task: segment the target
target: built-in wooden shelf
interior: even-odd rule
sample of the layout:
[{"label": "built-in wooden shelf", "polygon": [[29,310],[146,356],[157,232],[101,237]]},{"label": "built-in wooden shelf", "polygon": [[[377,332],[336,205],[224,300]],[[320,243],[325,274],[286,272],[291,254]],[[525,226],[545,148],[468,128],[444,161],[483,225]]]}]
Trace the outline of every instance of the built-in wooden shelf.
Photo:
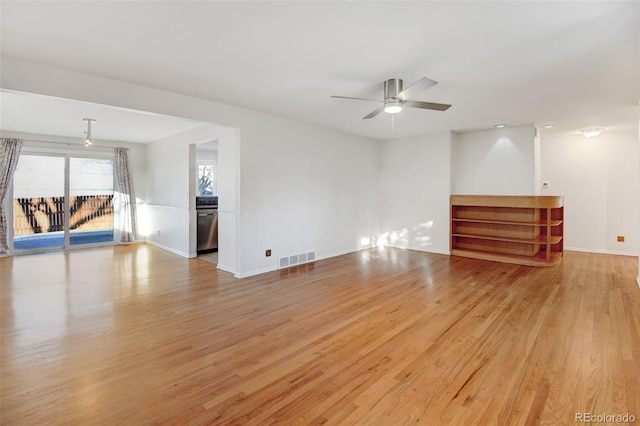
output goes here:
[{"label": "built-in wooden shelf", "polygon": [[551,220],[550,223],[545,222],[533,223],[524,222],[502,221],[489,220],[459,219],[452,219],[453,221],[458,222],[465,222],[486,223],[497,224],[516,225],[539,226],[546,226],[550,225],[553,226],[557,226],[561,224],[563,220]]},{"label": "built-in wooden shelf", "polygon": [[507,237],[499,236],[475,235],[471,234],[454,234],[453,237],[461,237],[481,239],[497,241],[502,241],[519,243],[526,244],[556,244],[560,242],[563,236],[553,236],[549,237],[542,235],[536,237],[532,239],[527,239]]},{"label": "built-in wooden shelf", "polygon": [[534,266],[549,266],[557,264],[562,259],[563,245],[563,197],[555,196],[495,196],[451,195],[451,231],[450,240],[451,254],[468,257]]}]

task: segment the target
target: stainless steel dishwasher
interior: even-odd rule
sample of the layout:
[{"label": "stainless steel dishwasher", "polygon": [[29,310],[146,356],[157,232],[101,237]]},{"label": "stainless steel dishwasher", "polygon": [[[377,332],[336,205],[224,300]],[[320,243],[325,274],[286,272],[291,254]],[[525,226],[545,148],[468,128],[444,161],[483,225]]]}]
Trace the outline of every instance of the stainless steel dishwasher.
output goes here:
[{"label": "stainless steel dishwasher", "polygon": [[217,208],[200,208],[196,210],[197,214],[197,252],[216,251],[218,248],[218,213]]}]

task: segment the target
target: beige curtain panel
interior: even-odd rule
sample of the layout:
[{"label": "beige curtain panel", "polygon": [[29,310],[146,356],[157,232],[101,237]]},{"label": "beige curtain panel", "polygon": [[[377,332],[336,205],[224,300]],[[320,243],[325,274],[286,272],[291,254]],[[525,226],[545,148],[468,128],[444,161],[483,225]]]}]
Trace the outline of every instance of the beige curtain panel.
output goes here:
[{"label": "beige curtain panel", "polygon": [[136,208],[136,200],[133,189],[132,180],[129,167],[127,148],[115,148],[115,156],[114,169],[116,180],[116,193],[114,199],[114,207],[117,207],[119,212],[118,221],[118,230],[120,234],[120,242],[124,243],[136,241],[137,237]]},{"label": "beige curtain panel", "polygon": [[5,200],[13,182],[13,178],[19,158],[22,145],[22,141],[19,139],[4,138],[0,140],[0,253],[6,253],[8,249],[7,232],[7,221],[5,207]]}]

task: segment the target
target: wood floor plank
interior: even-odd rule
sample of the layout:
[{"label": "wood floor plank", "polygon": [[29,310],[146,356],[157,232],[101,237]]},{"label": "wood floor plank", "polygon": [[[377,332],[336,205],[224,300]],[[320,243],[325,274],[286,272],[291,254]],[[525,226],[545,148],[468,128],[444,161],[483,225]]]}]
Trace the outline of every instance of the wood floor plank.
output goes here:
[{"label": "wood floor plank", "polygon": [[640,289],[635,281],[638,258],[567,251],[558,267],[538,268],[396,249],[372,249],[240,280],[200,259],[185,259],[151,246],[142,244],[0,258],[1,345],[0,422],[4,425],[79,424],[200,424],[225,425],[308,424],[543,425],[573,424],[577,413],[632,415],[640,422]]}]

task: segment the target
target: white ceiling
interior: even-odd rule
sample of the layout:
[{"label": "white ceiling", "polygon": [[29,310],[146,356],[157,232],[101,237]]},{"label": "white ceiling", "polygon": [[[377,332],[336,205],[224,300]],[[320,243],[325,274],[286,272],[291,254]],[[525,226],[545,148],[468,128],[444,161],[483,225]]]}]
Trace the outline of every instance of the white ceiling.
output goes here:
[{"label": "white ceiling", "polygon": [[2,109],[0,116],[0,128],[4,131],[25,132],[46,135],[52,135],[83,139],[87,130],[87,122],[82,118],[92,118],[96,120],[92,125],[92,134],[95,140],[121,141],[137,143],[148,143],[166,138],[202,126],[202,122],[108,106],[47,96],[2,90],[0,94]]},{"label": "white ceiling", "polygon": [[[172,91],[287,117],[351,133],[381,139],[442,131],[488,128],[497,123],[520,124],[553,124],[577,127],[634,128],[638,129],[640,12],[638,1],[578,1],[368,2],[307,2],[127,1],[121,2],[1,1],[2,55]],[[454,104],[447,112],[408,109],[397,115],[382,114],[371,120],[361,119],[380,104],[329,98],[331,94],[382,99],[382,82],[389,78],[403,78],[406,86],[424,75],[440,82],[413,99]],[[75,117],[69,125],[82,126]],[[3,93],[3,124],[6,115]]]}]

